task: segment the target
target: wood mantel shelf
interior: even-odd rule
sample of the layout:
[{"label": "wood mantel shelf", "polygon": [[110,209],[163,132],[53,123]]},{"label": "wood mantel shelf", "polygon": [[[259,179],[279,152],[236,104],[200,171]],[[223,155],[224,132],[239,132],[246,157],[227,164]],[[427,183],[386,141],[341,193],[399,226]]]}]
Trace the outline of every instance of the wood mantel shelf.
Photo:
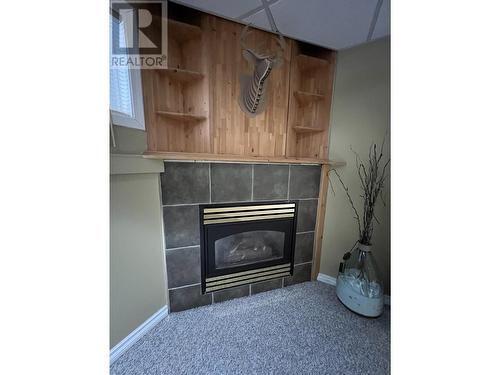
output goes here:
[{"label": "wood mantel shelf", "polygon": [[326,164],[335,168],[347,165],[344,161],[337,161],[325,159],[291,157],[277,156],[279,157],[263,156],[253,156],[224,154],[200,153],[172,152],[161,152],[147,151],[143,153],[143,157],[151,159],[174,160],[206,161],[232,161],[236,162],[277,163],[306,164]]}]

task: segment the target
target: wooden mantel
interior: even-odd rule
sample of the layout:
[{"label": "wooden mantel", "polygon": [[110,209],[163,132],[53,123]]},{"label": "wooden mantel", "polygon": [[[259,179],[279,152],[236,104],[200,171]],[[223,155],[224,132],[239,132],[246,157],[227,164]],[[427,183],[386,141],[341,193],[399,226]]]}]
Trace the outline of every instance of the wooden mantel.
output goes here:
[{"label": "wooden mantel", "polygon": [[325,159],[291,157],[248,156],[227,154],[197,153],[175,152],[158,152],[146,151],[143,155],[144,158],[152,159],[171,160],[207,161],[241,162],[272,163],[310,164],[315,164],[328,165],[334,168],[344,166],[347,164],[343,161],[337,161]]}]

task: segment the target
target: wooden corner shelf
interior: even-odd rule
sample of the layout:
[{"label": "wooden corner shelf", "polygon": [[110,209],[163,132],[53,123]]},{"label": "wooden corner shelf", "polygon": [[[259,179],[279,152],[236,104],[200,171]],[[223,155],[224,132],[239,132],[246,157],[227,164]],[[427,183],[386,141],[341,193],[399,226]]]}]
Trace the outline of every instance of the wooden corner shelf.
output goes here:
[{"label": "wooden corner shelf", "polygon": [[174,112],[164,111],[156,111],[157,114],[170,119],[180,121],[192,122],[196,122],[203,121],[207,119],[207,117],[202,115],[198,115],[187,113]]},{"label": "wooden corner shelf", "polygon": [[322,128],[310,127],[304,126],[300,126],[296,125],[298,126],[293,126],[293,129],[298,133],[317,133],[325,131],[326,130]]},{"label": "wooden corner shelf", "polygon": [[204,78],[204,74],[203,73],[187,70],[176,68],[169,68],[165,69],[157,69],[160,73],[168,75],[170,78],[182,83],[196,81]]},{"label": "wooden corner shelf", "polygon": [[201,38],[202,32],[200,27],[182,22],[170,19],[169,18],[168,23],[169,31],[168,29],[169,37],[172,36],[177,42],[182,43],[189,41],[193,39]]},{"label": "wooden corner shelf", "polygon": [[294,99],[289,101],[289,107],[286,156],[291,156],[323,159],[328,157],[330,120],[331,103],[332,99],[335,64],[335,52],[324,48],[297,41],[292,41],[290,83],[290,94]]},{"label": "wooden corner shelf", "polygon": [[294,95],[300,106],[305,106],[311,103],[319,101],[324,99],[325,97],[324,95],[320,94],[312,93],[301,91],[296,91],[295,90]]},{"label": "wooden corner shelf", "polygon": [[327,60],[320,58],[302,54],[297,55],[297,63],[300,70],[307,70],[327,67],[329,64],[328,60]]}]

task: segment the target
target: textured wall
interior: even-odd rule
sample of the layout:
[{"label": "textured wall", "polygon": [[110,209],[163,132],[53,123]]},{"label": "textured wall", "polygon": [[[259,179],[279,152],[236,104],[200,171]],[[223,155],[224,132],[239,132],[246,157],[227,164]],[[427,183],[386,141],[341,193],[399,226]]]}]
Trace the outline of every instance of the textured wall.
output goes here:
[{"label": "textured wall", "polygon": [[[320,166],[307,165],[216,163],[165,162],[165,171],[161,176],[166,261],[170,307],[170,311],[178,311],[265,291],[299,282],[310,280],[313,244],[320,179]],[[199,204],[226,202],[247,202],[269,200],[284,200],[286,199],[299,199],[297,231],[293,277],[271,280],[233,288],[204,295],[201,294],[199,212]]]},{"label": "textured wall", "polygon": [[148,174],[120,174],[111,176],[110,187],[111,192],[110,197],[110,347],[114,346],[166,304],[166,293],[161,221],[160,198],[158,174],[146,173]]},{"label": "textured wall", "polygon": [[[351,145],[365,160],[371,142],[381,143],[388,128],[390,120],[390,46],[388,37],[368,44],[339,52],[337,63],[332,116],[333,123],[330,140],[330,158],[347,160],[347,166],[339,169],[339,172],[350,189],[353,199],[359,197],[360,189],[354,155],[350,150]],[[357,228],[351,208],[341,187],[332,174],[336,196],[329,190],[328,195],[320,272],[336,278],[339,264],[343,254],[352,247],[357,238]],[[386,208],[379,202],[376,212],[381,224],[375,223],[373,242],[373,251],[384,278],[386,293],[390,294],[390,180],[384,192],[388,204]],[[390,154],[389,134],[387,136],[386,147],[387,155]],[[362,210],[361,200],[357,199],[358,209]]]}]

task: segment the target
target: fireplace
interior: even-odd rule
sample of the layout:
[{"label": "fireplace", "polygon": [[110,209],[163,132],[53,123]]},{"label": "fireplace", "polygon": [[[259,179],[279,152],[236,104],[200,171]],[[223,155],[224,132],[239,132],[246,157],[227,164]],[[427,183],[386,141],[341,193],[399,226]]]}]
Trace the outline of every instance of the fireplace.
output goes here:
[{"label": "fireplace", "polygon": [[201,281],[203,294],[210,292],[261,281],[290,276],[293,272],[297,209],[297,201],[274,201],[270,202],[227,204],[214,204],[200,205],[200,218]]}]

